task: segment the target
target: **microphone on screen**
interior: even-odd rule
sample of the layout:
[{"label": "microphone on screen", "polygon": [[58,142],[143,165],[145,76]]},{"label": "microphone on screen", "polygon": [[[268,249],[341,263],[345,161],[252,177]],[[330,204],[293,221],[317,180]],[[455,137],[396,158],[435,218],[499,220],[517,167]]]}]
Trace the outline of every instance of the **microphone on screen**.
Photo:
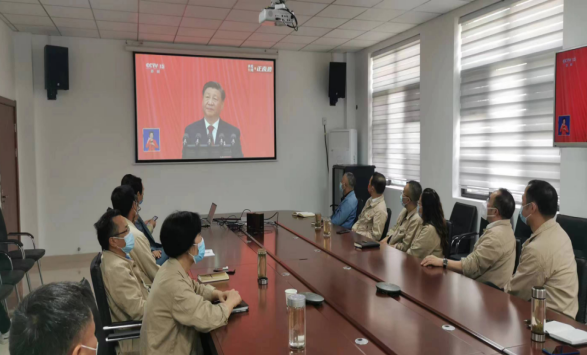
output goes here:
[{"label": "microphone on screen", "polygon": [[196,147],[200,145],[199,144],[201,138],[201,134],[199,133],[197,133],[196,136],[196,140],[195,145]]},{"label": "microphone on screen", "polygon": [[236,140],[236,134],[233,133],[231,136],[231,145],[234,145]]},{"label": "microphone on screen", "polygon": [[188,138],[189,140],[189,134],[185,133],[187,134],[184,134],[183,139],[183,146],[185,147],[187,144]]},{"label": "microphone on screen", "polygon": [[224,140],[224,134],[222,133],[220,134],[219,135],[219,144],[220,146],[224,146],[225,141]]}]

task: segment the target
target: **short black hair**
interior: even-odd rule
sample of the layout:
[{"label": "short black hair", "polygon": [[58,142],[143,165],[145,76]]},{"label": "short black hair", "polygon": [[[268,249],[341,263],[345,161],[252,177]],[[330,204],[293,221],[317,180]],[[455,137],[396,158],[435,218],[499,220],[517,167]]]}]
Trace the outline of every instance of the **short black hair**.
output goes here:
[{"label": "short black hair", "polygon": [[385,191],[386,185],[386,179],[384,175],[380,173],[376,172],[375,172],[372,177],[371,185],[372,185],[377,193],[377,194],[381,194]]},{"label": "short black hair", "polygon": [[418,203],[419,200],[422,193],[422,187],[420,183],[416,181],[412,180],[407,182],[409,194],[408,198],[409,197],[411,201],[411,202]]},{"label": "short black hair", "polygon": [[40,287],[25,297],[15,310],[12,320],[9,343],[9,350],[11,355],[39,355],[43,354],[62,355],[68,354],[74,345],[79,342],[86,328],[93,320],[89,301],[85,295],[83,287],[80,283],[73,282],[50,283]]},{"label": "short black hair", "polygon": [[202,93],[204,95],[206,90],[209,88],[212,88],[217,90],[220,91],[222,100],[223,101],[225,100],[226,96],[225,92],[221,85],[217,82],[213,81],[209,81],[204,85]]},{"label": "short black hair", "polygon": [[142,195],[143,191],[143,187],[142,180],[140,177],[135,176],[131,174],[127,174],[122,178],[121,185],[128,185],[132,187],[134,191],[135,194],[141,193]]},{"label": "short black hair", "polygon": [[528,183],[526,194],[526,203],[528,204],[534,202],[537,206],[540,213],[546,217],[554,217],[558,210],[558,195],[554,187],[548,182],[540,180],[533,180]]},{"label": "short black hair", "polygon": [[515,201],[512,195],[508,190],[504,188],[500,188],[494,200],[493,207],[498,210],[503,219],[509,220],[513,216],[515,209]]},{"label": "short black hair", "polygon": [[112,220],[116,217],[121,215],[119,211],[114,209],[109,208],[100,218],[94,225],[95,229],[96,229],[98,241],[103,251],[109,249],[109,239],[118,232],[116,223]]},{"label": "short black hair", "polygon": [[112,193],[111,196],[112,207],[120,211],[121,215],[127,218],[131,210],[136,199],[135,193],[132,187],[128,185],[122,185],[115,188]]},{"label": "short black hair", "polygon": [[201,221],[200,216],[196,213],[184,211],[179,211],[173,213],[166,218],[162,226],[160,233],[160,237],[161,243],[166,254],[170,257],[176,258],[187,252],[191,248],[194,243],[196,238],[201,232]]}]

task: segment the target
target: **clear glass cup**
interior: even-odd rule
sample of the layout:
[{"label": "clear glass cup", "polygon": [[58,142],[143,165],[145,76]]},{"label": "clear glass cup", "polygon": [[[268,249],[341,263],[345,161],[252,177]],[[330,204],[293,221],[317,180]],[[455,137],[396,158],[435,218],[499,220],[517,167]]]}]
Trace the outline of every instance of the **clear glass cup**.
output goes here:
[{"label": "clear glass cup", "polygon": [[328,237],[331,235],[332,225],[330,218],[324,218],[323,221],[323,228],[324,234],[323,232],[324,237]]},{"label": "clear glass cup", "polygon": [[292,349],[304,349],[306,346],[306,307],[305,302],[306,300],[304,295],[295,294],[293,295],[289,295],[287,299],[288,322],[289,338],[289,347]]},{"label": "clear glass cup", "polygon": [[532,287],[531,312],[531,340],[537,342],[545,342],[545,330],[544,330],[546,318],[546,290],[542,287]]}]

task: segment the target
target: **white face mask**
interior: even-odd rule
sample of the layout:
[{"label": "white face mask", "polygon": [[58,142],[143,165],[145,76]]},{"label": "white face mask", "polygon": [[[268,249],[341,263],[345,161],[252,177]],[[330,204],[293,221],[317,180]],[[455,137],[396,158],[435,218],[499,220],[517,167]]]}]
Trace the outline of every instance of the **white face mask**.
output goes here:
[{"label": "white face mask", "polygon": [[497,216],[496,215],[496,213],[489,214],[489,211],[498,210],[495,208],[491,207],[487,207],[487,203],[485,204],[483,204],[481,208],[481,217],[486,220],[489,221],[489,218]]},{"label": "white face mask", "polygon": [[96,348],[88,347],[90,346],[81,345],[81,347],[89,350],[92,350],[96,352],[97,355],[98,353],[98,347],[99,343],[97,343]]}]

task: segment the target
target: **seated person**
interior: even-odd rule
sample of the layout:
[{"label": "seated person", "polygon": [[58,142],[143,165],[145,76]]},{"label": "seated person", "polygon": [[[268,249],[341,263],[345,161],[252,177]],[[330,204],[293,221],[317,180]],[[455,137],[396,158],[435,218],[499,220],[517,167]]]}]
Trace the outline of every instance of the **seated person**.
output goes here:
[{"label": "seated person", "polygon": [[350,229],[353,225],[356,218],[357,208],[358,202],[354,190],[356,180],[353,174],[347,171],[343,176],[339,187],[343,196],[340,204],[333,215],[331,219],[332,224],[342,226],[343,228]]},{"label": "seated person", "polygon": [[505,286],[503,291],[527,300],[531,300],[533,286],[543,286],[546,290],[546,303],[549,308],[565,314],[574,319],[578,311],[578,282],[577,267],[572,244],[568,235],[555,220],[558,204],[558,195],[554,187],[547,182],[538,180],[531,180],[526,188],[522,198],[522,206],[520,210],[520,217],[522,222],[530,226],[533,235],[524,243],[516,272]]},{"label": "seated person", "polygon": [[134,223],[138,217],[138,213],[140,209],[139,205],[135,197],[134,191],[129,185],[123,185],[114,189],[112,193],[111,198],[113,208],[119,211],[129,227],[130,232],[134,235],[135,245],[129,254],[132,259],[138,266],[141,272],[146,277],[140,275],[142,280],[148,285],[152,285],[159,268],[151,251],[147,237],[135,227]]},{"label": "seated person", "polygon": [[352,230],[357,233],[374,240],[379,241],[383,236],[383,230],[387,221],[387,209],[383,194],[386,186],[386,180],[383,174],[375,172],[371,178],[368,187],[368,191],[371,197],[367,200],[363,209],[356,223],[353,225]]},{"label": "seated person", "polygon": [[[126,221],[117,210],[109,209],[95,224],[99,243],[103,252],[101,270],[111,316],[114,322],[137,321],[142,320],[148,296],[148,289],[142,277],[146,277],[140,271],[136,263],[129,256],[135,244],[135,239]],[[138,339],[119,342],[121,352],[127,354],[138,354],[140,349],[140,343]]]},{"label": "seated person", "polygon": [[[227,324],[232,309],[241,303],[241,298],[237,291],[233,290],[225,292],[216,291],[212,286],[201,285],[189,277],[190,267],[204,258],[205,246],[201,233],[201,222],[199,214],[188,212],[175,212],[164,221],[160,234],[162,245],[170,259],[161,268],[150,292],[141,330],[141,355],[168,354],[203,354],[199,333],[213,330]],[[210,302],[220,299],[220,304],[215,305]]]},{"label": "seated person", "polygon": [[[139,214],[135,223],[135,227],[145,235],[149,242],[152,253],[156,260],[157,265],[162,265],[168,258],[164,252],[161,244],[157,243],[156,242],[152,234],[153,231],[156,226],[156,221],[151,219],[151,220],[144,221]],[[133,188],[136,198],[140,205],[142,204],[144,197],[144,193],[145,189],[141,178],[135,176],[127,173],[122,180],[121,185],[128,185]]]},{"label": "seated person", "polygon": [[419,232],[422,224],[422,220],[417,212],[417,207],[422,191],[421,185],[416,181],[409,181],[404,188],[401,197],[401,203],[404,208],[400,213],[395,226],[389,231],[387,237],[380,242],[383,244],[387,244],[395,248],[404,252],[408,250],[416,233]]},{"label": "seated person", "polygon": [[410,255],[422,259],[429,255],[432,255],[441,258],[448,254],[449,250],[448,235],[448,230],[443,211],[442,205],[438,194],[432,188],[426,188],[421,195],[418,205],[418,212],[422,220],[422,225],[420,229],[416,234],[410,246],[406,252]]},{"label": "seated person", "polygon": [[507,189],[499,189],[491,194],[489,199],[486,203],[486,208],[483,216],[489,223],[483,234],[475,244],[473,252],[459,261],[443,259],[433,256],[427,256],[422,262],[422,266],[434,266],[439,267],[445,264],[448,269],[461,273],[468,277],[483,283],[493,284],[499,288],[503,288],[510,278],[514,271],[516,252],[515,253],[516,243],[510,220],[515,210],[515,202],[513,197]]},{"label": "seated person", "polygon": [[83,296],[84,292],[83,287],[79,283],[71,282],[61,282],[48,284],[41,286],[25,297],[15,310],[12,321],[12,328],[9,343],[9,352],[13,355],[97,355],[98,342],[95,336],[95,325],[91,309],[90,300]]}]

